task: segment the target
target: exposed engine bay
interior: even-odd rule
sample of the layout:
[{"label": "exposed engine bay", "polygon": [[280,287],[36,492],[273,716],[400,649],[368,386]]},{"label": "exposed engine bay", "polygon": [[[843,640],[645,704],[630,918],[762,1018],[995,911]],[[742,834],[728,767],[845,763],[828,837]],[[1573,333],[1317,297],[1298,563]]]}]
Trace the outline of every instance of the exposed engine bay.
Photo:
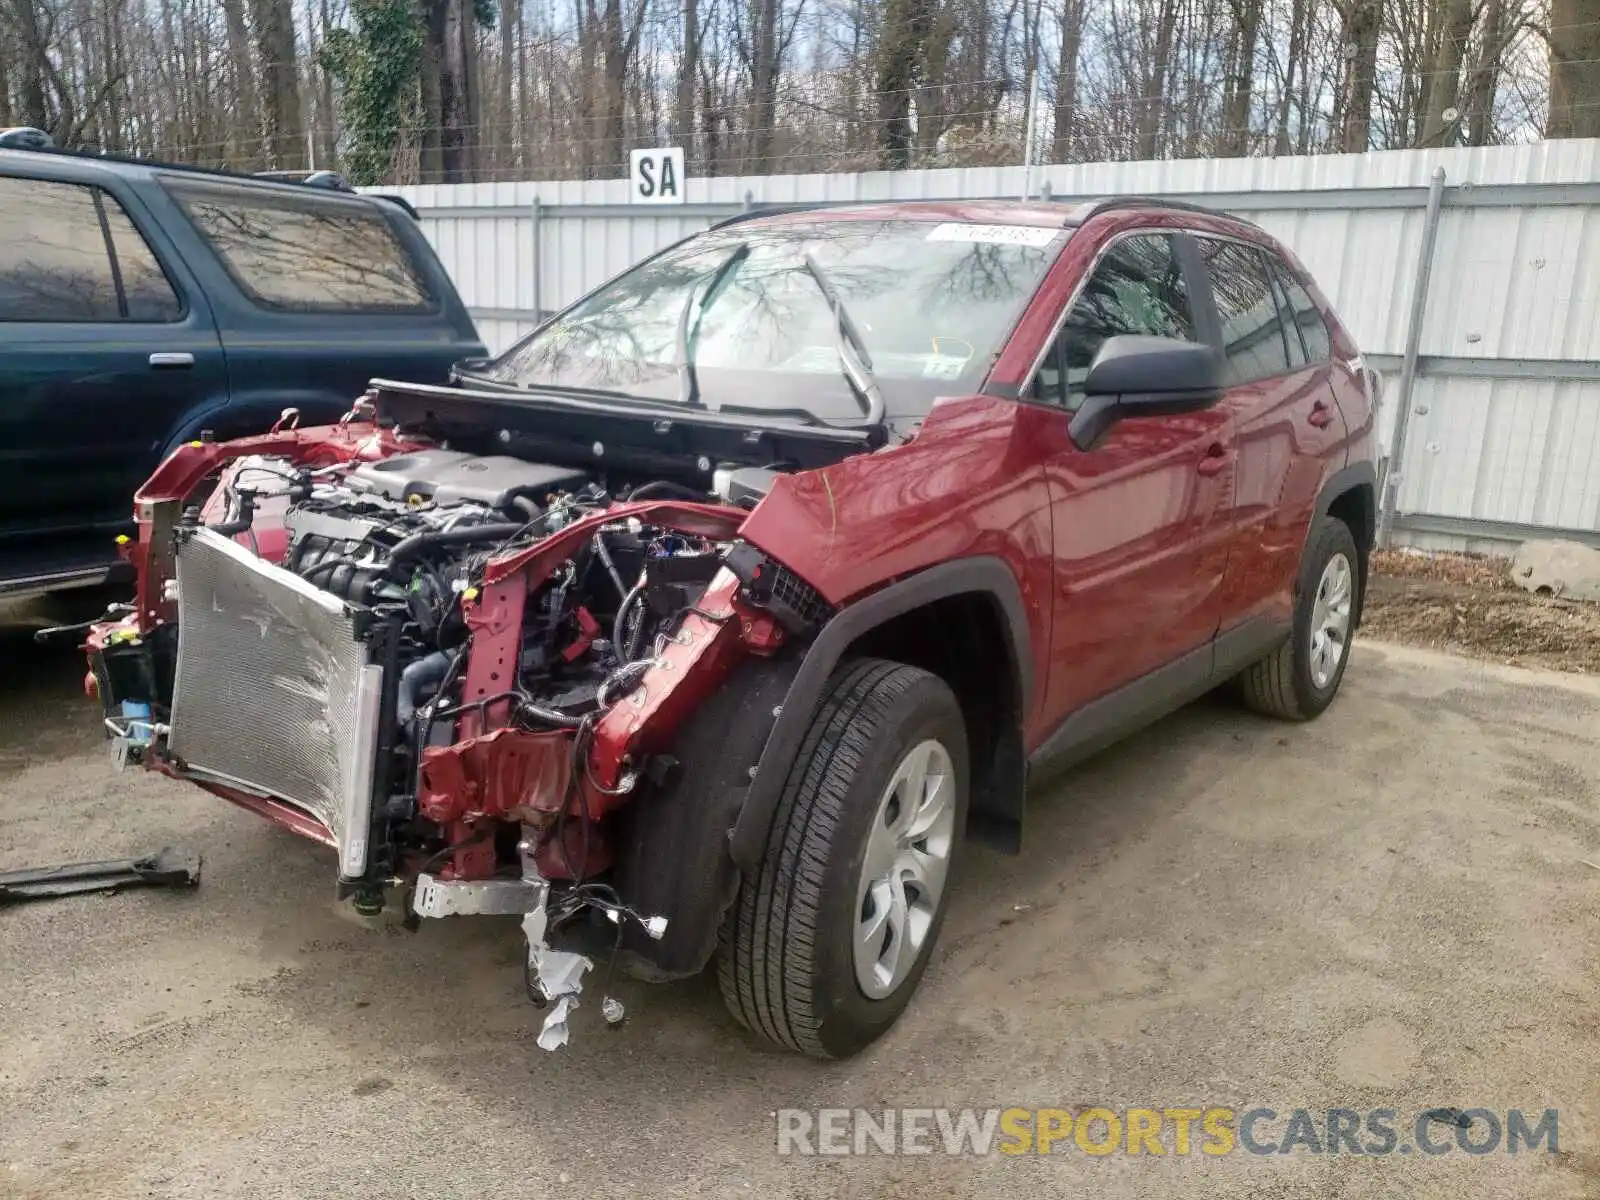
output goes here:
[{"label": "exposed engine bay", "polygon": [[[770,654],[826,616],[823,599],[736,535],[742,521],[785,469],[728,463],[703,474],[706,487],[457,449],[357,419],[334,428],[288,430],[224,445],[194,443],[169,458],[138,499],[139,539],[123,548],[140,570],[134,611],[92,628],[87,649],[118,759],[184,778],[336,849],[341,893],[370,915],[398,891],[408,924],[454,915],[520,914],[528,942],[528,993],[549,1011],[540,1045],[560,1046],[593,954],[615,953],[626,933],[647,944],[665,936],[672,914],[639,910],[614,877],[616,812],[672,773],[671,732],[740,659]],[[606,998],[606,1021],[621,1021],[621,1005]]]}]

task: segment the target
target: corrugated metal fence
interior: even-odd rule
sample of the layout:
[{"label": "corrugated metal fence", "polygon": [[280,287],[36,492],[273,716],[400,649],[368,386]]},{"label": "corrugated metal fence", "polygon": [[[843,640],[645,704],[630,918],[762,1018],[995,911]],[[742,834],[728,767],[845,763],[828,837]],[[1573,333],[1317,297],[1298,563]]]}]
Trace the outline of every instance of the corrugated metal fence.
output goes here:
[{"label": "corrugated metal fence", "polygon": [[[1555,534],[1600,540],[1600,140],[1571,140],[1525,146],[1298,158],[1098,164],[1000,168],[688,180],[684,206],[629,205],[627,181],[418,186],[405,190],[492,348],[502,349],[533,327],[536,312],[561,307],[636,260],[725,216],[753,207],[888,199],[1017,197],[1023,193],[1066,200],[1121,194],[1160,195],[1204,203],[1254,220],[1297,251],[1376,366],[1386,374],[1385,444],[1404,449],[1403,470],[1394,471],[1397,540],[1460,548]],[[1413,363],[1409,421],[1396,422],[1408,349]]]}]

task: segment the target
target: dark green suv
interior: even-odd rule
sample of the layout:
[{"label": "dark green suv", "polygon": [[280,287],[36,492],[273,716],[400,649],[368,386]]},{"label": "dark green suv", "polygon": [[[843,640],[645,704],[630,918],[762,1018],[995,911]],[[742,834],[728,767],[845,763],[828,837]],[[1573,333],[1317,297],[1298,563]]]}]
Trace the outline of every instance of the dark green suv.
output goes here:
[{"label": "dark green suv", "polygon": [[467,312],[410,211],[399,201],[355,194],[337,185],[311,186],[42,148],[0,150],[0,599],[104,582],[118,565],[113,538],[131,525],[131,496],[171,448],[207,433],[221,440],[267,429],[290,407],[309,425],[336,420],[376,375],[444,383],[453,362],[485,353]]}]

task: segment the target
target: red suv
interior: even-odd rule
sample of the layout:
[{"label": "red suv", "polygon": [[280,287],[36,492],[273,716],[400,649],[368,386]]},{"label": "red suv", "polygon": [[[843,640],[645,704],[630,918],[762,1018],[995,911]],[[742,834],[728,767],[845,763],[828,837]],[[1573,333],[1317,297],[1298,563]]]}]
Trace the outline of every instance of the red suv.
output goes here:
[{"label": "red suv", "polygon": [[194,783],[334,848],[341,892],[370,914],[398,895],[407,922],[480,913],[521,916],[530,996],[547,1009],[540,1045],[559,1046],[596,958],[654,979],[694,974],[715,961],[728,1005],[746,1027],[774,1043],[817,1056],[850,1055],[884,1032],[909,1002],[935,942],[964,840],[1018,846],[1027,787],[1216,685],[1233,680],[1248,705],[1284,719],[1315,717],[1336,695],[1360,614],[1376,508],[1371,385],[1356,348],[1294,256],[1248,222],[1159,201],[1120,199],[1078,206],[999,202],[891,204],[746,216],[680,242],[597,289],[498,358],[460,363],[449,387],[376,380],[341,424],[183,446],[136,496],[138,600],[91,629],[87,650],[118,757]]}]

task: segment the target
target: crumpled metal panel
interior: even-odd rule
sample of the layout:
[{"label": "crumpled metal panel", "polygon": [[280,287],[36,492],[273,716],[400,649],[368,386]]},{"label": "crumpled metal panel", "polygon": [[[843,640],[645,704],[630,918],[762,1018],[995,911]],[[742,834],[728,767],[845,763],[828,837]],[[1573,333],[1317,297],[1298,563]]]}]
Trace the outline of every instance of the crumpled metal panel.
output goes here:
[{"label": "crumpled metal panel", "polygon": [[345,804],[353,789],[370,777],[370,737],[362,727],[362,677],[369,656],[340,600],[207,529],[184,540],[175,557],[179,594],[179,644],[169,749],[189,767],[223,777],[247,789],[295,803],[328,826],[343,849]]}]

